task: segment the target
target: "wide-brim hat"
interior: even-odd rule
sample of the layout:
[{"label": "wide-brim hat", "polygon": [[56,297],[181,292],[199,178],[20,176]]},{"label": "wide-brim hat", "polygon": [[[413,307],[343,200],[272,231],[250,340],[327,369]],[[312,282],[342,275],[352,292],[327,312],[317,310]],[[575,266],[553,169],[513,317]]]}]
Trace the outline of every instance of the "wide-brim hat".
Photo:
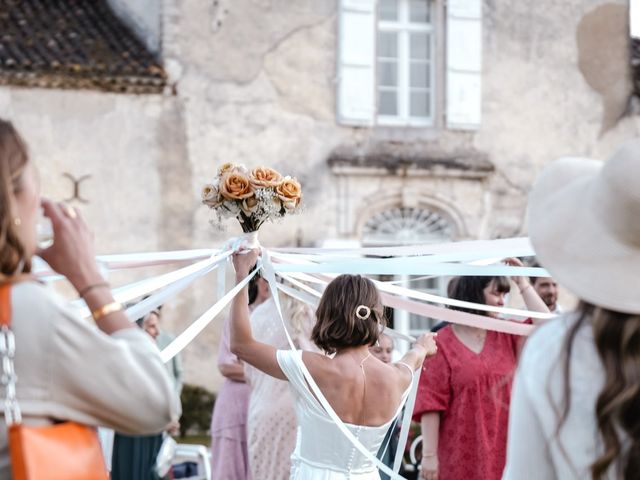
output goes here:
[{"label": "wide-brim hat", "polygon": [[559,159],[545,168],[532,189],[529,200],[528,219],[529,236],[540,264],[547,269],[553,278],[580,298],[590,303],[616,311],[636,314],[640,313],[640,190],[640,139],[626,142],[609,160],[604,162],[590,159],[571,157]]}]

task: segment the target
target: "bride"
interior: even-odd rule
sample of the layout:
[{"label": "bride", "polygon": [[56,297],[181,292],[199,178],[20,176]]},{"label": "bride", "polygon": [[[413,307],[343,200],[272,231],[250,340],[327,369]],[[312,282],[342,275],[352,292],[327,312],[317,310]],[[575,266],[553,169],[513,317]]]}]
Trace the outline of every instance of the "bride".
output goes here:
[{"label": "bride", "polygon": [[[375,456],[391,423],[400,412],[409,391],[415,370],[421,367],[425,357],[435,355],[437,348],[433,334],[422,335],[401,361],[394,364],[385,364],[369,354],[368,347],[376,343],[384,325],[383,308],[377,289],[371,281],[358,275],[341,275],[329,283],[320,301],[311,338],[314,343],[329,355],[291,350],[278,350],[253,338],[249,318],[246,287],[234,298],[231,309],[230,338],[230,349],[242,360],[276,378],[289,381],[294,394],[299,428],[295,451],[292,456],[291,480],[339,480],[347,478],[357,480],[380,480],[375,464],[349,441],[311,391],[303,372],[307,369],[311,378],[346,427],[371,454]],[[237,282],[243,281],[257,261],[258,250],[252,250],[245,254],[235,254],[233,259]]]}]

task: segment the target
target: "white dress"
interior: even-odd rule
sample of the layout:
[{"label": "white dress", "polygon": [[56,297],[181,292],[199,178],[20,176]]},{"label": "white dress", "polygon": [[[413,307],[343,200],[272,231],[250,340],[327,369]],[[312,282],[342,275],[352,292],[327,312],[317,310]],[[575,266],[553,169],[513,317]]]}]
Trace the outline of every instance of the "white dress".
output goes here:
[{"label": "white dress", "polygon": [[[356,449],[332,420],[309,390],[301,368],[302,358],[302,351],[277,350],[277,358],[279,365],[289,381],[290,387],[294,394],[298,427],[295,451],[292,455],[291,480],[380,480],[380,476],[375,465]],[[371,453],[375,457],[393,420],[400,412],[410,388],[404,393],[397,411],[390,421],[380,426],[375,427],[344,424],[351,432]]]},{"label": "white dress", "polygon": [[[251,388],[248,412],[247,433],[249,464],[254,479],[265,480],[284,480],[291,470],[290,458],[295,447],[297,426],[293,396],[286,381],[280,380],[266,374],[245,363],[245,377]],[[254,336],[262,342],[278,348],[287,348],[288,344],[282,324],[278,319],[278,314],[273,297],[260,305],[251,313],[251,325]],[[288,331],[294,331],[289,324]]]}]

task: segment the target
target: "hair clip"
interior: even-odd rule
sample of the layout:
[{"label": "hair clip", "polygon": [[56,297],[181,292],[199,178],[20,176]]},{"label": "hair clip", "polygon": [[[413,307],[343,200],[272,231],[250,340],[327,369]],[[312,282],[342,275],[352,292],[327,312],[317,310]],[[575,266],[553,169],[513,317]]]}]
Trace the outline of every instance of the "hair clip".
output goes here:
[{"label": "hair clip", "polygon": [[366,320],[370,317],[371,311],[371,310],[368,306],[362,305],[357,306],[355,312],[356,317],[360,319],[361,320]]}]

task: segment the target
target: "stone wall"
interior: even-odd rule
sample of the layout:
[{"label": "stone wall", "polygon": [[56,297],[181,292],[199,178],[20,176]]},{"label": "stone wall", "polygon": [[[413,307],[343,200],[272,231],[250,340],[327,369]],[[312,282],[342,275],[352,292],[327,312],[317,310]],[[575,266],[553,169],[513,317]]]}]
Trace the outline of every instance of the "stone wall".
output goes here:
[{"label": "stone wall", "polygon": [[[359,239],[366,219],[387,206],[417,204],[446,211],[456,222],[456,238],[493,238],[527,234],[525,224],[526,195],[538,172],[552,159],[566,154],[607,158],[621,141],[638,135],[640,124],[637,117],[619,115],[629,84],[621,66],[629,53],[616,33],[624,29],[626,2],[593,0],[523,2],[486,0],[483,9],[483,123],[477,132],[465,132],[442,129],[354,128],[335,124],[337,9],[336,0],[164,0],[160,13],[162,54],[173,87],[167,96],[135,96],[0,88],[0,108],[24,131],[43,174],[43,191],[55,198],[65,198],[71,186],[61,173],[93,175],[81,187],[92,203],[81,207],[95,230],[100,253],[216,246],[240,229],[230,221],[224,233],[209,226],[209,213],[198,204],[200,186],[214,175],[218,165],[225,161],[269,165],[300,178],[304,186],[306,210],[303,215],[263,227],[260,238],[266,246],[313,245],[335,238]],[[455,158],[468,151],[492,164],[491,172],[482,175],[410,168],[397,172],[329,168],[328,159],[340,147],[373,152],[381,145],[431,152]],[[217,319],[184,353],[187,380],[215,389],[220,383],[215,358],[222,318]],[[167,306],[164,323],[177,334],[209,306],[216,296],[216,276],[209,276]],[[603,81],[594,65],[593,43],[608,46],[602,69],[622,72],[620,82]],[[142,8],[148,3],[140,0],[123,11],[150,27],[158,11]],[[146,271],[116,277],[123,281],[150,273]]]}]

